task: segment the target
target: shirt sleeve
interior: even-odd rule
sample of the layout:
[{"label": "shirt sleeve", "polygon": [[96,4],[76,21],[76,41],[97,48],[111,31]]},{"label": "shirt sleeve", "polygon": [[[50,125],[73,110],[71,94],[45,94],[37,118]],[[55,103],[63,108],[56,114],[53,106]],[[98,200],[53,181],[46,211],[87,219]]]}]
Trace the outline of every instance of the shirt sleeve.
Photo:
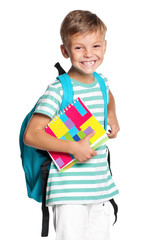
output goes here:
[{"label": "shirt sleeve", "polygon": [[50,117],[51,119],[56,115],[57,115],[60,109],[61,103],[62,103],[62,99],[63,91],[61,83],[57,80],[52,84],[50,84],[47,88],[45,92],[40,98],[37,104],[37,106],[34,112],[35,113],[40,113]]}]

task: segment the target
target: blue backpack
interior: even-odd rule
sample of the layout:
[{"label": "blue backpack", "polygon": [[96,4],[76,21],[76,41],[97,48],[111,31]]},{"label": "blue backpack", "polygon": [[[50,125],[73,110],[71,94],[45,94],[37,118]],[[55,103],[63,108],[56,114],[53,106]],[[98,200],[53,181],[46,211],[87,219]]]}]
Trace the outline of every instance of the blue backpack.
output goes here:
[{"label": "blue backpack", "polygon": [[[38,202],[42,202],[42,210],[43,214],[42,227],[42,236],[48,236],[49,218],[49,212],[46,206],[46,188],[48,176],[51,160],[47,152],[28,146],[24,144],[23,139],[25,131],[30,119],[34,112],[37,105],[37,102],[32,110],[28,113],[23,121],[20,132],[20,136],[19,138],[20,144],[20,148],[23,170],[24,168],[26,182],[27,190],[28,197],[33,199]],[[72,102],[73,98],[73,91],[71,81],[68,75],[61,67],[58,62],[55,66],[58,70],[59,74],[58,78],[62,85],[63,89],[63,97],[61,106],[60,110],[63,110],[66,106]],[[93,74],[97,79],[99,83],[101,90],[103,94],[104,102],[104,106],[105,121],[104,125],[106,131],[107,127],[107,95],[106,84],[105,86],[104,81],[100,76],[100,75],[95,72]],[[115,216],[117,220],[117,213],[118,209],[116,204],[112,198],[110,201],[114,208]],[[110,155],[108,151],[109,168],[110,166]]]}]

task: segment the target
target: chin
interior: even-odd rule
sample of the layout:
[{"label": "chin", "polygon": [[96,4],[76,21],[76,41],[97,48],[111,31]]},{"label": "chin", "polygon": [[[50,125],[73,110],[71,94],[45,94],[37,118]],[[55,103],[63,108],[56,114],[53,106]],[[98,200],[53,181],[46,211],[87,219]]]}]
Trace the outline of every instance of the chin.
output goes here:
[{"label": "chin", "polygon": [[91,69],[86,69],[82,70],[82,73],[87,74],[85,75],[92,74],[93,74],[93,71],[94,73],[97,68],[93,68]]}]

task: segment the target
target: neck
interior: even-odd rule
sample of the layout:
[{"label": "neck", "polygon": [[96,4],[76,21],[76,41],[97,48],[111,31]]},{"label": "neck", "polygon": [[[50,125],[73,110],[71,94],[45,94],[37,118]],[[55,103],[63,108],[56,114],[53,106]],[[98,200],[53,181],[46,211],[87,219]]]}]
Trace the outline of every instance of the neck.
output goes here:
[{"label": "neck", "polygon": [[94,77],[92,73],[88,74],[84,74],[80,72],[75,71],[71,68],[68,72],[68,75],[75,80],[86,84],[90,84],[94,82]]}]

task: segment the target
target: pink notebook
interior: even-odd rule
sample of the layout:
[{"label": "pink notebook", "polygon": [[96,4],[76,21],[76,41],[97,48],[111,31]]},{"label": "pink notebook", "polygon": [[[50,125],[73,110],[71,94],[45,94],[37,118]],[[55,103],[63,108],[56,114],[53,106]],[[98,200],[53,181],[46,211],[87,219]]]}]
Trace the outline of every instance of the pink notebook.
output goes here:
[{"label": "pink notebook", "polygon": [[[92,148],[95,149],[102,145],[102,144],[108,140],[108,137],[105,130],[88,109],[80,98],[78,98],[75,100],[62,111],[57,116],[52,119],[46,127],[45,130],[47,133],[57,138],[65,140],[78,141],[82,139],[93,130],[95,131],[95,136],[91,137],[89,143]],[[73,156],[67,153],[56,152],[48,151],[49,154],[60,172],[63,172],[68,169],[72,166],[77,162],[77,160],[73,158]]]}]

